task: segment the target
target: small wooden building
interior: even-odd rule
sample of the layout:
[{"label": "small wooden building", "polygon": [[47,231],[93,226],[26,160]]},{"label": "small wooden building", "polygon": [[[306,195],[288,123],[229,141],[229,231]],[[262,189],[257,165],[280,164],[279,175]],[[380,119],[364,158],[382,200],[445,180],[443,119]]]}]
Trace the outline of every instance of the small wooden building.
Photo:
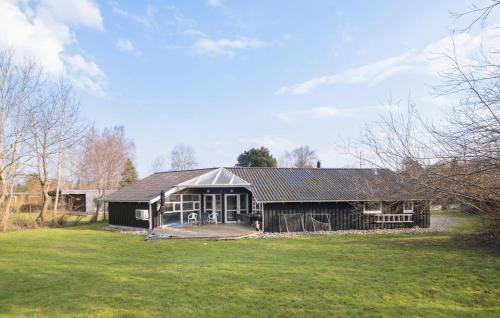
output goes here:
[{"label": "small wooden building", "polygon": [[[59,202],[60,206],[67,211],[76,212],[95,213],[96,208],[99,196],[99,191],[95,189],[64,189],[60,190],[59,197]],[[54,201],[56,196],[56,191],[50,191],[49,194]]]},{"label": "small wooden building", "polygon": [[187,222],[189,217],[195,215],[197,220],[205,220],[209,218],[218,223],[237,223],[248,224],[257,222],[261,230],[268,232],[359,229],[414,227],[429,227],[430,202],[410,195],[402,190],[403,186],[395,174],[387,170],[375,169],[286,168],[256,168],[232,167],[163,172],[156,173],[134,184],[119,190],[105,197],[104,201],[108,202],[109,224],[152,229],[161,227],[182,226]]}]

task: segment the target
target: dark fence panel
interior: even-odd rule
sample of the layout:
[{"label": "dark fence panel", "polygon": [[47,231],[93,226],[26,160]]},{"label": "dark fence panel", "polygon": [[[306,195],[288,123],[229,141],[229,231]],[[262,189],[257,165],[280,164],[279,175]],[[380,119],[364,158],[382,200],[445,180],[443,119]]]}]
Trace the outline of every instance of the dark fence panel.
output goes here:
[{"label": "dark fence panel", "polygon": [[[265,203],[264,210],[263,224],[265,232],[286,232],[286,226],[283,215],[293,215],[291,214],[306,215],[310,214],[317,215],[327,215],[330,222],[332,231],[341,230],[359,229],[404,228],[418,226],[424,228],[430,227],[430,218],[429,205],[426,203],[416,205],[413,217],[413,223],[375,223],[375,215],[363,214],[360,204],[341,202],[303,203],[290,203]],[[310,220],[306,217],[303,226],[306,231],[311,230],[312,224]]]}]

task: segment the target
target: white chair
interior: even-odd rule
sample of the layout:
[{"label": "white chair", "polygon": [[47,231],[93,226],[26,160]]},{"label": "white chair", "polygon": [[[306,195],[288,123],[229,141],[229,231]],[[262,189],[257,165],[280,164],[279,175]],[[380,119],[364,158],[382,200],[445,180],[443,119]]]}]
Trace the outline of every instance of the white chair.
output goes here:
[{"label": "white chair", "polygon": [[189,224],[194,225],[198,224],[198,214],[196,213],[190,213],[188,216],[187,220],[188,226]]},{"label": "white chair", "polygon": [[218,224],[218,213],[216,212],[211,212],[213,213],[209,214],[208,218],[208,222],[209,224],[211,223]]}]

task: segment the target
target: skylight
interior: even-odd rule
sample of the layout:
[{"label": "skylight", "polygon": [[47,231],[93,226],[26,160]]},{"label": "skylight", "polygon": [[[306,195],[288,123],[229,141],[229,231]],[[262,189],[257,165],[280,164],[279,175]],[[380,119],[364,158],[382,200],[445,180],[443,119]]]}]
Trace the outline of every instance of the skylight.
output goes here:
[{"label": "skylight", "polygon": [[219,168],[204,174],[181,183],[176,186],[179,187],[191,187],[189,188],[198,187],[203,188],[232,186],[233,187],[237,186],[244,187],[250,186],[250,183],[242,179],[224,168]]}]

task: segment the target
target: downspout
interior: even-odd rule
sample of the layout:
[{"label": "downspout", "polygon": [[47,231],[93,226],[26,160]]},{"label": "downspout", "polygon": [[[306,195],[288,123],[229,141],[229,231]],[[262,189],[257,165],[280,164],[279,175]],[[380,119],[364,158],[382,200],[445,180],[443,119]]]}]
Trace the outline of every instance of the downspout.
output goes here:
[{"label": "downspout", "polygon": [[153,228],[153,220],[152,222],[153,217],[152,212],[151,203],[149,203],[149,230],[151,231]]},{"label": "downspout", "polygon": [[264,226],[265,222],[264,221],[265,209],[265,205],[266,204],[262,203],[262,230],[263,234],[265,232],[265,228]]}]

